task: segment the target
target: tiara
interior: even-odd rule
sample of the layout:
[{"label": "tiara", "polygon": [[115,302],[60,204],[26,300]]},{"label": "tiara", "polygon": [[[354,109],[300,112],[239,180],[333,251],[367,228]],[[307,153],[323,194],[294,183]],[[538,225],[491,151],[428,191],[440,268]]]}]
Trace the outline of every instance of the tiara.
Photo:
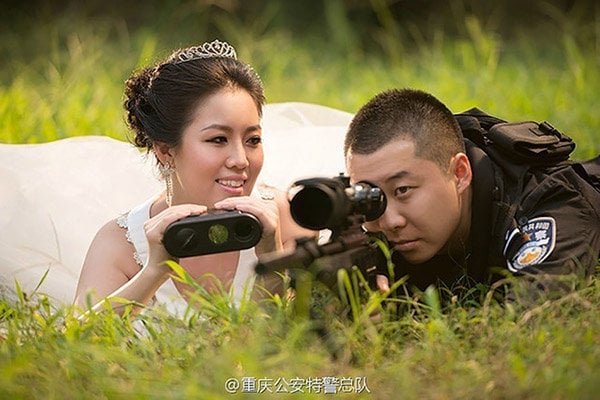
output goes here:
[{"label": "tiara", "polygon": [[235,59],[237,59],[237,55],[234,47],[225,42],[222,42],[218,40],[213,40],[215,41],[203,43],[202,45],[190,47],[179,51],[173,54],[168,61],[173,64],[177,64],[197,59],[211,58],[216,57],[225,57]]}]

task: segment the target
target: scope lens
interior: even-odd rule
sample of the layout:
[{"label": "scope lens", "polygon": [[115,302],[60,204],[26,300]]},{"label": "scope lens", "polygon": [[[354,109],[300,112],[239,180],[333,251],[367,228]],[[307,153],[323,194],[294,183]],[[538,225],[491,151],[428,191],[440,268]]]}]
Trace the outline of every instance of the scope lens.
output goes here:
[{"label": "scope lens", "polygon": [[324,185],[316,185],[314,186],[305,186],[293,196],[290,202],[290,209],[292,216],[297,223],[302,226],[309,229],[316,230],[324,229],[328,228],[329,223],[334,207],[335,194],[331,189]]}]

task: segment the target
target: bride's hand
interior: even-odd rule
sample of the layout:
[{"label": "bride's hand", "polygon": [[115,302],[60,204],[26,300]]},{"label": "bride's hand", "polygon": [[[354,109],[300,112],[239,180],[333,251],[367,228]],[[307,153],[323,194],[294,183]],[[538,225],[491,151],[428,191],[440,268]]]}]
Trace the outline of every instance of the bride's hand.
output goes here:
[{"label": "bride's hand", "polygon": [[264,199],[247,196],[230,197],[216,203],[214,207],[218,209],[229,210],[233,209],[252,214],[260,220],[263,228],[262,235],[260,240],[256,247],[256,251],[258,255],[280,250],[283,249],[281,234],[279,207],[277,201],[274,197]]},{"label": "bride's hand", "polygon": [[170,260],[178,261],[178,259],[170,255],[166,250],[163,244],[163,238],[166,228],[172,223],[187,216],[204,214],[208,211],[206,206],[191,204],[174,205],[166,209],[156,215],[145,222],[144,227],[145,234],[148,242],[148,258],[149,264],[159,266],[166,272],[171,271],[163,261]]}]

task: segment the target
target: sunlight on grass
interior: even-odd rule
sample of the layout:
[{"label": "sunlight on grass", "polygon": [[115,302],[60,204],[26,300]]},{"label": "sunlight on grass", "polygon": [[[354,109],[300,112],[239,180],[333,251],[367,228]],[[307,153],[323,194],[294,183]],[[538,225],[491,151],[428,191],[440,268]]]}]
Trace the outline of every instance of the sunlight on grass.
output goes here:
[{"label": "sunlight on grass", "polygon": [[[596,279],[590,286],[538,310],[526,319],[523,313],[494,302],[486,310],[494,317],[481,319],[481,306],[459,300],[442,305],[438,292],[428,289],[420,300],[405,298],[402,315],[387,307],[380,308],[379,322],[366,318],[353,319],[343,301],[317,288],[314,306],[325,313],[313,315],[311,320],[299,319],[287,308],[268,302],[261,305],[252,301],[238,317],[231,319],[232,308],[220,306],[204,316],[191,315],[184,319],[173,318],[159,309],[150,309],[134,318],[122,318],[107,308],[82,320],[75,318],[70,307],[53,308],[42,293],[32,298],[21,292],[15,302],[0,300],[0,395],[46,397],[49,393],[62,398],[78,397],[82,389],[87,396],[173,398],[203,396],[212,392],[218,399],[227,395],[224,386],[226,379],[252,377],[268,380],[334,376],[366,379],[368,389],[379,398],[393,398],[401,392],[404,398],[429,398],[443,392],[454,398],[490,397],[495,398],[520,397],[527,393],[540,398],[558,396],[569,398],[576,394],[589,393],[596,387],[592,379],[600,363],[599,333],[600,323],[595,313],[600,300],[600,282]],[[195,293],[209,304],[227,304],[226,294]],[[368,295],[354,305],[359,313],[366,310],[370,300]],[[360,278],[353,273],[346,277],[350,283]],[[141,322],[150,329],[139,335]],[[352,289],[352,296],[362,297]]]},{"label": "sunlight on grass", "polygon": [[[492,34],[486,33],[476,19],[466,18],[464,38],[452,39],[439,34],[433,44],[424,43],[417,47],[411,47],[396,41],[394,47],[389,43],[386,53],[367,53],[359,50],[333,51],[321,40],[306,46],[294,43],[294,38],[284,31],[275,31],[256,40],[245,38],[230,25],[223,23],[235,38],[239,38],[240,57],[254,66],[264,80],[268,102],[301,101],[320,104],[353,112],[380,91],[395,87],[415,87],[432,92],[456,112],[475,106],[509,120],[528,119],[547,120],[577,140],[576,158],[590,157],[599,151],[600,119],[595,115],[600,103],[597,94],[600,90],[597,59],[588,56],[590,50],[567,34],[551,53],[527,40],[506,43]],[[0,89],[0,141],[11,143],[43,142],[76,135],[106,135],[124,140],[127,134],[123,120],[122,101],[123,83],[132,70],[151,63],[166,54],[171,49],[148,31],[129,32],[122,28],[115,30],[101,21],[91,29],[77,28],[77,35],[64,33],[62,23],[52,28],[47,38],[50,54],[31,62],[15,57],[9,61],[10,75],[4,77],[5,84]],[[265,27],[254,27],[257,37]],[[44,41],[34,30],[32,37]]]}]

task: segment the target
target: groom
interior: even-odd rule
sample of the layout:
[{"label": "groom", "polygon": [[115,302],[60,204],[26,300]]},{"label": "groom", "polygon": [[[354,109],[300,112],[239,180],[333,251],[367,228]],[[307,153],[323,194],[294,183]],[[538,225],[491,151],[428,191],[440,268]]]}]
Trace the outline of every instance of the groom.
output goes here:
[{"label": "groom", "polygon": [[[565,286],[565,278],[580,278],[594,273],[600,252],[600,193],[580,166],[566,160],[575,144],[548,125],[514,126],[540,152],[528,161],[538,165],[528,168],[528,163],[514,161],[515,152],[501,152],[502,129],[493,130],[498,140],[492,144],[492,132],[485,129],[501,121],[475,110],[456,116],[442,103],[430,94],[415,90],[391,90],[378,95],[361,108],[352,121],[346,136],[344,150],[347,168],[352,182],[367,181],[380,187],[386,193],[388,204],[385,212],[379,219],[363,224],[367,231],[384,233],[393,254],[395,280],[408,275],[408,285],[423,289],[432,284],[439,284],[452,289],[479,282],[486,283],[511,274],[521,277],[518,281],[535,281],[535,288],[548,289]],[[389,289],[389,279],[380,276],[377,283],[381,289]],[[556,143],[547,150],[539,143]],[[543,159],[543,151],[548,150],[548,160]]]}]

